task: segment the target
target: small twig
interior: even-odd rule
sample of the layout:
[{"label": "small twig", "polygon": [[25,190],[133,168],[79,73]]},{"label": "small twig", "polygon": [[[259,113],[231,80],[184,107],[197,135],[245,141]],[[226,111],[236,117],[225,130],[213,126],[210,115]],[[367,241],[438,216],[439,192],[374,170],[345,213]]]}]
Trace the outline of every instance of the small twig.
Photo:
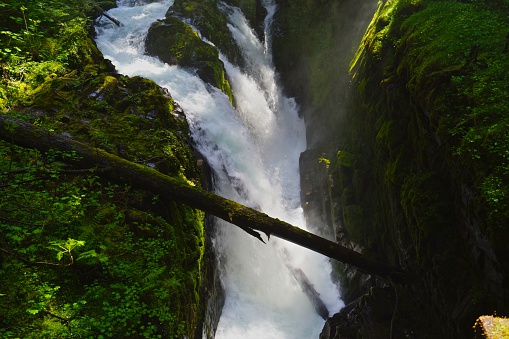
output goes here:
[{"label": "small twig", "polygon": [[239,226],[240,228],[250,235],[256,238],[262,242],[262,243],[266,244],[264,240],[261,237],[260,233],[259,233],[255,231],[251,228]]},{"label": "small twig", "polygon": [[69,318],[65,318],[57,315],[49,311],[45,310],[43,310],[43,312],[51,316],[67,323],[68,323],[75,318],[74,316]]},{"label": "small twig", "polygon": [[11,174],[23,174],[28,172],[29,170],[29,168],[23,168],[21,169],[9,170],[0,172],[0,175]]},{"label": "small twig", "polygon": [[[260,233],[257,232],[251,228],[247,227],[239,226],[240,228],[250,235],[256,238],[262,242],[262,243],[266,244],[264,240],[261,237]],[[230,220],[230,222],[233,222],[233,215],[232,213],[228,213],[228,216]]]},{"label": "small twig", "polygon": [[503,51],[501,52],[504,53],[508,53],[509,49],[509,32],[506,37],[506,39]]},{"label": "small twig", "polygon": [[108,170],[107,166],[103,168],[92,168],[86,169],[66,170],[62,170],[55,173],[59,174],[67,174],[74,175],[83,174],[100,173]]},{"label": "small twig", "polygon": [[[106,171],[109,169],[106,167],[104,168],[92,168],[88,169],[68,170],[53,171],[42,168],[43,169],[38,169],[38,172],[46,174],[57,174],[76,175],[96,173],[101,173]],[[37,181],[42,180],[48,180],[54,178],[47,176],[43,176],[45,177],[40,177],[28,180],[17,181],[10,183],[0,185],[0,189],[14,185],[28,183]],[[5,174],[9,174],[13,173],[17,174],[26,173],[30,170],[28,169],[20,169],[16,170],[12,170],[7,172],[1,172],[0,175]]]},{"label": "small twig", "polygon": [[[48,169],[44,168],[40,168],[36,170],[39,172],[55,174],[85,174],[105,171],[108,168],[99,168],[79,169],[74,170],[70,169],[65,169],[57,171],[55,171]],[[0,175],[11,174],[22,174],[27,173],[32,169],[28,168],[22,168],[24,169],[20,169],[5,171],[0,172]]]}]

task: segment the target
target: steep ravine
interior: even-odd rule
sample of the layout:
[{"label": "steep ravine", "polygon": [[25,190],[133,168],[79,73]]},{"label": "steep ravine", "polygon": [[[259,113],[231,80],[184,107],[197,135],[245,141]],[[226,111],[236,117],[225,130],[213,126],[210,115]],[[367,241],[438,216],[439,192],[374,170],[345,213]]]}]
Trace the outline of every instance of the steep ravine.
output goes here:
[{"label": "steep ravine", "polygon": [[[345,336],[380,337],[469,337],[476,318],[485,313],[507,315],[508,288],[507,273],[508,216],[507,167],[508,144],[507,123],[508,66],[507,41],[507,2],[411,1],[388,1],[381,5],[361,42],[358,26],[368,27],[366,10],[351,2],[316,2],[303,11],[303,5],[297,1],[280,2],[279,39],[275,40],[276,62],[289,89],[302,105],[307,127],[309,150],[301,158],[304,208],[321,228],[333,228],[338,241],[414,273],[416,279],[403,287],[375,279],[338,263],[338,278],[342,281],[344,303],[354,302],[329,320],[324,330],[323,338],[333,338],[339,333]],[[355,56],[349,48],[360,44],[349,75],[344,65]],[[337,29],[347,22],[347,29]]]},{"label": "steep ravine", "polygon": [[[413,273],[415,279],[402,286],[372,277],[336,262],[334,275],[341,283],[343,300],[349,305],[326,322],[321,338],[380,337],[444,338],[472,336],[471,328],[476,318],[484,313],[508,315],[509,174],[509,107],[508,0],[448,1],[412,0],[386,1],[377,9],[377,1],[320,1],[279,0],[273,58],[287,92],[298,100],[307,125],[308,150],[301,155],[302,202],[309,222],[322,235]],[[219,282],[209,264],[215,262],[204,234],[203,214],[183,205],[101,179],[92,174],[76,173],[42,181],[35,186],[11,185],[12,176],[3,178],[2,243],[2,269],[0,275],[6,283],[1,293],[0,336],[14,337],[185,336],[190,338],[214,332],[223,302],[220,292],[207,306],[202,303]],[[84,15],[98,17],[91,6],[83,13],[78,1],[68,1],[72,6],[63,11],[56,2],[47,1],[44,10],[32,3],[20,12],[17,0],[8,0],[2,13],[2,75],[0,90],[0,111],[93,146],[196,183],[202,182],[203,160],[193,154],[182,110],[164,89],[145,79],[118,75],[87,35]],[[229,46],[223,20],[204,2],[178,1],[174,14],[194,22],[218,45]],[[55,261],[55,253],[48,251],[47,243],[70,238],[86,243],[75,255],[89,254],[70,268],[30,265],[12,253],[25,253],[33,260]],[[7,139],[0,143],[2,168],[32,168],[40,156],[26,149],[12,147]],[[204,48],[197,55],[205,57],[203,76],[229,95],[229,85],[215,52]],[[236,0],[258,33],[264,11],[258,1]],[[29,31],[24,17],[41,20],[36,36]],[[19,214],[27,196],[32,196],[29,213]],[[58,172],[65,162],[51,161],[45,165]],[[77,191],[80,195],[80,219],[72,215],[76,207]],[[114,7],[114,1],[97,1],[104,9]],[[200,325],[206,307],[208,312],[204,332]],[[46,21],[58,14],[62,26]],[[63,209],[55,209],[54,200],[61,197]],[[13,151],[27,155],[8,160]],[[224,47],[233,59],[238,51]],[[6,31],[21,39],[11,41]]]}]

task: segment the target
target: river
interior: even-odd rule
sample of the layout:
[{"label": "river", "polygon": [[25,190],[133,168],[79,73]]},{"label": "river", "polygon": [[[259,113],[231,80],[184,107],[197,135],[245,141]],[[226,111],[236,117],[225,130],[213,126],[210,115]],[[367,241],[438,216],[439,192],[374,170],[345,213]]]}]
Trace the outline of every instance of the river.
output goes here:
[{"label": "river", "polygon": [[[241,71],[222,56],[236,102],[236,108],[232,107],[225,94],[206,85],[193,72],[174,66],[170,66],[144,54],[144,40],[151,23],[163,17],[173,1],[148,2],[123,0],[116,3],[120,6],[107,12],[125,25],[120,28],[104,19],[96,28],[98,46],[106,58],[111,60],[119,73],[131,76],[143,76],[168,89],[175,100],[184,109],[196,147],[206,158],[213,169],[215,193],[255,208],[299,227],[306,228],[300,201],[300,194],[298,161],[300,153],[306,149],[305,128],[294,100],[283,96],[271,58],[270,37],[271,19],[276,7],[268,0],[264,4],[269,13],[265,22],[265,29],[268,39],[262,42],[258,39],[238,9],[222,4],[222,10],[228,14],[229,27],[245,57],[247,67]],[[328,259],[318,254],[272,237],[264,244],[238,228],[217,219],[213,241],[218,259],[218,266],[226,293],[226,301],[216,334],[216,339],[300,339],[318,338],[324,323],[292,273],[297,269],[304,273],[320,296],[331,314],[338,311],[342,305],[338,287],[331,280],[331,266]]]}]

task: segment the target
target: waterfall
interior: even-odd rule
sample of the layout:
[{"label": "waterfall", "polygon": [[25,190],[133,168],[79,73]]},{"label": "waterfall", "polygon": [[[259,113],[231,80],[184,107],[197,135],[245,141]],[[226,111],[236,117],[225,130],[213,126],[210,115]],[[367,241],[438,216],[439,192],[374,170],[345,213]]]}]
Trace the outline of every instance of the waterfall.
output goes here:
[{"label": "waterfall", "polygon": [[[153,80],[161,86],[166,88],[185,111],[196,147],[207,159],[213,170],[216,193],[262,211],[272,216],[305,228],[300,198],[298,158],[306,146],[304,124],[298,115],[298,108],[293,99],[284,97],[277,83],[277,78],[271,59],[270,40],[260,41],[238,9],[224,4],[219,4],[228,17],[230,30],[246,59],[246,67],[242,70],[231,64],[222,55],[236,101],[236,108],[232,107],[227,97],[220,91],[204,84],[197,76],[176,66],[170,66],[144,54],[144,39],[151,23],[163,17],[172,1],[161,1],[135,6],[132,1],[118,1],[119,7],[107,12],[125,24],[121,28],[103,20],[97,28],[97,43],[104,56],[112,61],[119,73],[131,76],[139,75]],[[314,307],[295,278],[296,272],[302,272],[322,298],[330,313],[338,311],[341,305],[338,289],[330,279],[331,265],[326,257],[272,237],[264,244],[233,225],[216,219],[213,241],[226,293],[226,302],[216,335],[218,339],[241,338],[250,339],[317,338],[325,321],[315,312]],[[270,39],[270,21],[275,9],[274,4],[267,0],[265,4],[269,14],[266,21],[266,34]]]}]

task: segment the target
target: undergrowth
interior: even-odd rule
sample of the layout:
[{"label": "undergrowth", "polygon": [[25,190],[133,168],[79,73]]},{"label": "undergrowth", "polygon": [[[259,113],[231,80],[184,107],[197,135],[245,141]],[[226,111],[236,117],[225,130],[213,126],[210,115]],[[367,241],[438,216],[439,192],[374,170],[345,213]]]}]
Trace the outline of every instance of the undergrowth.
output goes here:
[{"label": "undergrowth", "polygon": [[[0,142],[1,195],[0,200],[0,228],[2,232],[0,249],[3,260],[0,275],[5,283],[0,290],[0,337],[47,338],[99,338],[104,337],[177,338],[190,334],[189,313],[198,312],[199,266],[203,246],[200,219],[189,209],[186,216],[171,223],[156,213],[167,204],[154,195],[148,202],[145,193],[132,190],[128,187],[106,182],[92,173],[72,173],[60,159],[73,158],[73,154],[54,152],[46,154]],[[177,205],[169,204],[177,215],[182,215]]]},{"label": "undergrowth", "polygon": [[[92,170],[78,170],[71,165],[77,156],[71,152],[50,151],[45,153],[13,145],[4,140],[0,142],[0,307],[0,338],[172,338],[193,337],[198,324],[203,244],[202,213],[172,201],[102,179]],[[185,119],[175,117],[173,100],[159,87],[145,79],[124,77],[110,72],[114,69],[104,60],[89,36],[93,3],[85,0],[57,1],[23,1],[7,0],[0,3],[0,113],[101,148],[132,161],[152,167],[166,174],[197,183],[199,177],[187,139],[188,133]]]}]

